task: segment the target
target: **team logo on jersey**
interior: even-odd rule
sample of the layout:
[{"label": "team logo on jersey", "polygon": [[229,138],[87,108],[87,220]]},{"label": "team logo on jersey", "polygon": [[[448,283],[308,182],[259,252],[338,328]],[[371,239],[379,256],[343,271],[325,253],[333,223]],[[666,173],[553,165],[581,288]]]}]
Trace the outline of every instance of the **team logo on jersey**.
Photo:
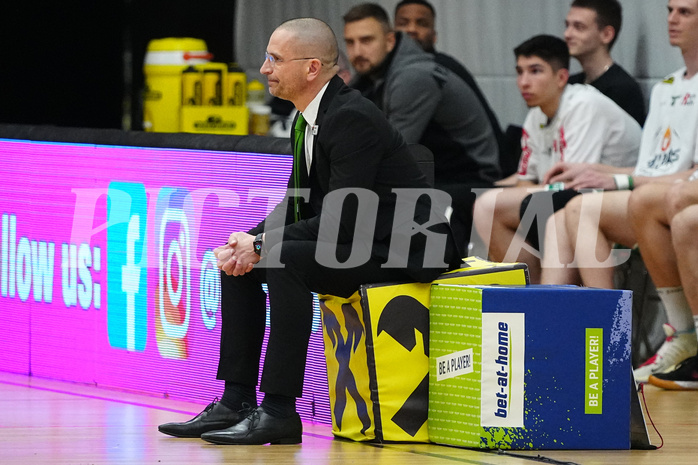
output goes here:
[{"label": "team logo on jersey", "polygon": [[679,151],[676,147],[680,145],[676,142],[681,138],[670,126],[664,132],[658,131],[655,133],[657,153],[648,160],[646,167],[650,170],[656,172],[666,172],[672,166],[680,160]]},{"label": "team logo on jersey", "polygon": [[694,103],[696,95],[689,93],[685,93],[687,94],[673,96],[671,97],[672,101],[671,106],[674,106],[678,104],[678,106],[692,106]]},{"label": "team logo on jersey", "polygon": [[663,137],[661,144],[661,151],[664,152],[671,146],[672,135],[670,126],[668,127]]}]

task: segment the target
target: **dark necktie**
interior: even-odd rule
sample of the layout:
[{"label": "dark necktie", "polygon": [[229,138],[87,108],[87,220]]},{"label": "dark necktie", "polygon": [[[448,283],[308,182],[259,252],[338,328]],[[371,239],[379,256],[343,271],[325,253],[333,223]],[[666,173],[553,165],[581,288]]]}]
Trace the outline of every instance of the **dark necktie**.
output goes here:
[{"label": "dark necktie", "polygon": [[294,165],[293,169],[294,175],[294,216],[296,223],[300,218],[300,189],[301,171],[305,166],[305,152],[304,148],[305,130],[307,123],[300,112],[296,121],[294,132]]}]

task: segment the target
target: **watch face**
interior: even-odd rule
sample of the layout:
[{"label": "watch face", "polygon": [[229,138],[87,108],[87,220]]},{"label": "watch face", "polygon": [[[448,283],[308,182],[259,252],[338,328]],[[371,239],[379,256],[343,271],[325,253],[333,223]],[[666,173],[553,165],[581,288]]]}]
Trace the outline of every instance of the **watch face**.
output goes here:
[{"label": "watch face", "polygon": [[262,242],[262,238],[258,236],[254,241],[253,244],[254,250],[256,254],[261,256],[262,247],[263,243]]}]

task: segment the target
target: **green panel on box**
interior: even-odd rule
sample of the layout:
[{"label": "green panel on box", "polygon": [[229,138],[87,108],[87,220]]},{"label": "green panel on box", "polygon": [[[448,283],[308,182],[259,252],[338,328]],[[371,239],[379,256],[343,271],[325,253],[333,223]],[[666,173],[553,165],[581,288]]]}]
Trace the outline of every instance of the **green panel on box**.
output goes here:
[{"label": "green panel on box", "polygon": [[603,355],[603,328],[586,328],[586,355],[585,398],[585,414],[602,414],[603,380],[603,360],[601,356]]},{"label": "green panel on box", "polygon": [[435,286],[432,290],[430,314],[430,384],[429,411],[438,412],[437,419],[431,419],[428,424],[430,439],[437,441],[448,438],[455,444],[467,447],[479,447],[481,434],[480,421],[481,387],[480,383],[482,308],[481,290],[467,287]]}]

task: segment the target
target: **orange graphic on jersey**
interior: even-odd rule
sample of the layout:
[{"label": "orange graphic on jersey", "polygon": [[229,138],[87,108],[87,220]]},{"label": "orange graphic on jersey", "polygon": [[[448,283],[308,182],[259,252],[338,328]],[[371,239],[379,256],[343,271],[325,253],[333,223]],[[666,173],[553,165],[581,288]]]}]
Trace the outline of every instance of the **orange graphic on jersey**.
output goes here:
[{"label": "orange graphic on jersey", "polygon": [[661,150],[663,152],[667,150],[671,145],[671,129],[672,128],[668,127],[665,133],[662,141]]}]

